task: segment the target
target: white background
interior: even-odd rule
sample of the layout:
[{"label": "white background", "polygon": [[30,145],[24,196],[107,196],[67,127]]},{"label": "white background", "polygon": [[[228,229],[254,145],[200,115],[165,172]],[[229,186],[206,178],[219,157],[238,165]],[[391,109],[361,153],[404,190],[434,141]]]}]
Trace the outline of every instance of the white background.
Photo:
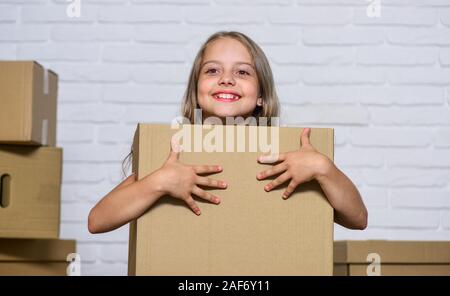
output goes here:
[{"label": "white background", "polygon": [[44,0],[0,1],[0,59],[33,59],[56,71],[60,77],[58,105],[58,145],[64,148],[61,237],[75,240],[82,259],[82,275],[103,274],[123,275],[127,273],[128,227],[101,235],[90,235],[87,230],[87,215],[92,206],[121,180],[121,161],[128,152],[136,122],[155,122],[168,123],[177,114],[191,64],[200,44],[215,31],[232,29],[246,33],[264,48],[273,68],[277,88],[283,107],[282,119],[291,125],[335,127],[336,143],[335,159],[337,164],[357,185],[369,209],[369,228],[362,232],[335,227],[335,239],[381,239],[450,240],[450,0],[381,0],[381,18],[369,18],[366,13],[367,0],[267,0],[261,1],[213,0],[154,0],[81,0],[81,17],[71,19],[66,14],[67,2]]}]

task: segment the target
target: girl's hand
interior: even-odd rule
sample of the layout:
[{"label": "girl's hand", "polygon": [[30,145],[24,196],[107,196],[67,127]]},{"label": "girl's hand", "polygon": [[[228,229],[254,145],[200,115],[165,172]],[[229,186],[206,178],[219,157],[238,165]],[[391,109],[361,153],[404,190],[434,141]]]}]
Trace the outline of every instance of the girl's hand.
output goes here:
[{"label": "girl's hand", "polygon": [[280,174],[277,178],[265,186],[264,188],[267,192],[287,181],[291,180],[288,186],[283,194],[283,198],[286,199],[289,197],[299,184],[315,179],[324,174],[330,166],[331,160],[324,155],[318,152],[311,144],[309,139],[311,130],[312,129],[306,128],[302,131],[301,138],[301,145],[300,150],[279,154],[278,158],[274,159],[270,156],[261,156],[258,158],[258,162],[263,163],[271,163],[280,162],[269,169],[261,172],[257,176],[257,180],[263,180],[268,177]]},{"label": "girl's hand", "polygon": [[195,214],[200,215],[201,211],[191,195],[195,195],[201,198],[216,204],[220,204],[220,198],[200,188],[196,185],[225,189],[227,186],[226,182],[205,177],[199,175],[204,174],[218,173],[222,171],[221,166],[215,165],[186,165],[178,161],[179,159],[180,151],[174,151],[171,145],[171,150],[168,158],[162,167],[156,172],[158,173],[161,186],[160,188],[163,193],[182,200],[186,202],[187,204]]}]

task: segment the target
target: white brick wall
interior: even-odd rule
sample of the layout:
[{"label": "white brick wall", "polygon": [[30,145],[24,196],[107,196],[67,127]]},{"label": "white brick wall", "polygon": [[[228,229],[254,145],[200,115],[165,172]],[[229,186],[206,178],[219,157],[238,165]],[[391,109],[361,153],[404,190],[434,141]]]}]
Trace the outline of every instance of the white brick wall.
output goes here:
[{"label": "white brick wall", "polygon": [[82,274],[126,274],[128,226],[103,235],[90,235],[87,230],[86,219],[90,208],[120,180],[121,161],[128,152],[136,122],[168,122],[177,114],[191,64],[199,46],[211,33],[220,30],[237,30],[248,34],[262,46],[271,62],[283,107],[284,121],[290,124],[334,127],[336,135],[336,163],[358,186],[369,209],[369,228],[364,231],[351,231],[336,225],[335,239],[385,239],[450,240],[450,0],[382,0],[381,18],[369,18],[366,14],[367,0],[169,0],[82,0],[82,17],[70,19],[65,13],[68,3],[64,0],[0,0],[0,59],[34,59],[55,70],[60,76],[60,88],[58,112],[58,145],[64,148],[64,172],[62,193],[61,234],[62,238],[75,238],[83,261]]}]

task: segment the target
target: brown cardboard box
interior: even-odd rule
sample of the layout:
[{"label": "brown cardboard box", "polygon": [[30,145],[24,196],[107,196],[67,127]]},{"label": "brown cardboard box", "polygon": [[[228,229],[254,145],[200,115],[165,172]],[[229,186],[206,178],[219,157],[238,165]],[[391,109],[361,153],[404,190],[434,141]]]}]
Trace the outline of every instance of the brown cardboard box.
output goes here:
[{"label": "brown cardboard box", "polygon": [[57,89],[58,77],[54,72],[50,71],[46,72],[41,65],[36,62],[30,61],[0,61],[0,143],[43,145],[55,146],[56,140],[56,117]]},{"label": "brown cardboard box", "polygon": [[68,255],[76,252],[76,243],[74,240],[30,239],[0,239],[0,276],[11,275],[66,275],[66,270],[69,264],[66,260]]},{"label": "brown cardboard box", "polygon": [[59,238],[60,209],[61,171],[62,161],[62,148],[7,145],[0,145],[0,237],[7,238]]},{"label": "brown cardboard box", "polygon": [[[366,275],[370,274],[379,275],[450,275],[450,242],[416,241],[337,241],[334,245],[334,275]],[[378,272],[374,264],[379,264]]]},{"label": "brown cardboard box", "polygon": [[[317,182],[310,182],[300,185],[288,201],[280,198],[287,185],[267,193],[262,187],[270,181],[258,181],[255,174],[271,165],[257,164],[257,156],[262,154],[260,146],[254,153],[247,144],[244,152],[181,152],[180,161],[187,164],[221,164],[224,172],[210,177],[227,181],[229,187],[225,190],[210,190],[221,197],[221,205],[215,205],[196,199],[203,213],[198,217],[181,201],[168,197],[161,198],[147,213],[131,224],[130,231],[129,262],[129,275],[332,275],[333,263],[333,210],[323,194]],[[171,137],[176,132],[167,125],[139,124],[135,136],[133,152],[133,169],[141,179],[161,166],[168,157]],[[333,129],[313,128],[311,136],[312,145],[333,160]],[[301,128],[279,128],[279,151],[285,152],[299,149]],[[234,132],[234,151],[237,151],[238,141],[236,137],[242,127],[232,126],[221,127],[224,135],[230,131]],[[201,125],[189,126],[192,133],[202,129]],[[204,129],[201,139],[208,139],[210,130]],[[244,127],[246,139],[250,137],[250,127]],[[263,131],[263,127],[258,127],[258,131]]]}]

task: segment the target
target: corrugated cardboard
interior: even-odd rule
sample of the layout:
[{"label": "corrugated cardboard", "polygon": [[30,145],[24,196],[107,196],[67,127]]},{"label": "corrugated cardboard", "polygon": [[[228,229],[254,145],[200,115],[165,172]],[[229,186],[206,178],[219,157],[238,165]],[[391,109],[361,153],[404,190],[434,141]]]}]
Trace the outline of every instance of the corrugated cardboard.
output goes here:
[{"label": "corrugated cardboard", "polygon": [[66,270],[69,264],[66,260],[68,255],[76,252],[76,243],[74,240],[32,239],[0,239],[0,275],[66,275]]},{"label": "corrugated cardboard", "polygon": [[[332,275],[333,263],[333,210],[323,194],[318,183],[314,181],[300,185],[288,200],[283,200],[281,196],[287,184],[268,193],[262,188],[270,181],[257,181],[256,174],[271,165],[257,164],[257,156],[263,154],[258,146],[258,152],[250,152],[247,144],[245,152],[182,152],[179,160],[186,164],[218,164],[223,166],[223,172],[210,177],[227,181],[229,187],[225,190],[210,190],[221,197],[221,205],[215,205],[196,199],[203,213],[197,217],[182,201],[169,197],[163,197],[144,215],[130,225],[129,275]],[[139,124],[135,136],[133,152],[133,169],[140,179],[162,166],[168,156],[171,136],[176,132],[167,125]],[[333,129],[313,128],[311,135],[311,143],[321,152],[333,160]],[[299,149],[301,128],[279,128],[280,153]],[[225,126],[234,130],[236,151],[238,129],[243,127]],[[244,127],[247,140],[249,133],[249,127]],[[204,130],[203,140],[209,131]],[[195,128],[203,128],[196,124]]]},{"label": "corrugated cardboard", "polygon": [[374,253],[379,255],[380,261],[381,275],[450,275],[450,242],[436,241],[372,241],[337,241],[334,245],[334,262],[335,264],[334,275],[367,275],[368,255]]},{"label": "corrugated cardboard", "polygon": [[53,71],[44,71],[43,67],[36,62],[30,61],[0,61],[0,143],[43,145],[55,146],[56,142],[56,113],[58,77]]},{"label": "corrugated cardboard", "polygon": [[58,238],[59,234],[62,155],[62,149],[49,147],[38,147],[7,145],[0,145],[0,178],[1,182],[0,197],[0,237],[15,238]]}]

